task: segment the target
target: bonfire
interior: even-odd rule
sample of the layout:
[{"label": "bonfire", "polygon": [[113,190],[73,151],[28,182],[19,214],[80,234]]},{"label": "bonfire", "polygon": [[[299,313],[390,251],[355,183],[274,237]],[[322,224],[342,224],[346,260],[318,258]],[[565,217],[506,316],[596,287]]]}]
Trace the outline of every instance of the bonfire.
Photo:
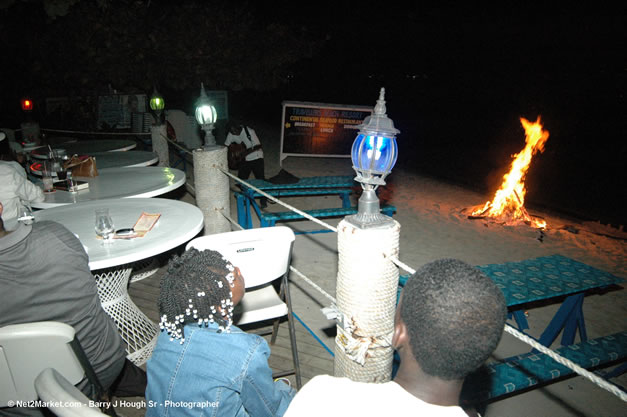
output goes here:
[{"label": "bonfire", "polygon": [[526,191],[524,181],[533,156],[537,152],[543,152],[545,143],[549,136],[548,131],[544,130],[540,120],[540,115],[535,122],[531,122],[521,117],[520,120],[526,134],[526,145],[520,152],[512,156],[513,160],[510,171],[504,175],[502,184],[492,200],[477,208],[473,209],[469,217],[489,219],[507,225],[527,224],[533,227],[544,229],[546,225],[546,221],[531,217],[523,205]]}]

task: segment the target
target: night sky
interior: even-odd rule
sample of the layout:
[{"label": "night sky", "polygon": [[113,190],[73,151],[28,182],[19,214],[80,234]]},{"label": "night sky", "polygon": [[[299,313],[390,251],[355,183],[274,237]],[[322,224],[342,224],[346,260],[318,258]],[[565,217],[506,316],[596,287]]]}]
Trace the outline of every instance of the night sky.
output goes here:
[{"label": "night sky", "polygon": [[[373,106],[380,88],[385,86],[388,113],[402,133],[398,137],[400,152],[399,165],[486,192],[495,190],[508,167],[510,156],[524,147],[524,133],[518,118],[536,119],[539,115],[550,134],[544,154],[536,155],[528,175],[528,204],[539,208],[548,207],[580,218],[625,225],[627,138],[627,8],[587,4],[557,8],[531,2],[501,2],[497,8],[448,2],[417,2],[409,6],[388,2],[371,3],[351,1],[292,2],[180,2],[212,6],[214,11],[246,4],[246,16],[233,21],[247,24],[236,31],[243,37],[237,42],[222,36],[229,27],[211,31],[235,15],[221,12],[213,16],[187,18],[170,12],[165,19],[157,12],[171,1],[137,1],[131,13],[111,19],[111,31],[117,30],[128,45],[136,39],[157,39],[132,53],[117,44],[117,50],[128,55],[124,60],[94,67],[85,59],[88,85],[103,89],[110,79],[146,90],[158,83],[167,102],[183,106],[201,80],[210,88],[230,90],[231,112],[261,122],[280,123],[280,101],[291,100]],[[41,64],[31,71],[28,62],[37,60],[31,41],[27,54],[17,44],[50,36],[49,47],[71,52],[73,43],[81,43],[80,33],[95,25],[81,28],[80,21],[90,19],[85,0],[78,1],[66,16],[49,20],[40,1],[20,2],[0,10],[0,29],[5,30],[4,55],[14,57],[3,64],[2,123],[10,123],[8,102],[20,93],[16,86],[42,91],[55,86],[81,92],[80,77],[68,78],[70,62],[55,62],[52,54],[43,61],[58,82],[52,82],[41,75]],[[15,34],[22,18],[38,23],[30,34]],[[199,27],[207,34],[205,47],[192,48],[192,40]],[[126,26],[140,28],[132,37],[114,25],[120,18],[127,19]],[[181,59],[164,49],[166,45],[191,51]],[[55,43],[51,33],[75,33],[74,37]],[[120,8],[129,2],[109,1],[110,7]],[[151,18],[167,26],[167,30],[158,31]],[[159,71],[152,57],[164,60]],[[139,53],[145,62],[132,63]],[[176,84],[176,80],[188,80],[190,85]],[[273,63],[265,73],[264,60]],[[121,66],[129,66],[125,80]],[[260,77],[250,71],[257,66]]]}]

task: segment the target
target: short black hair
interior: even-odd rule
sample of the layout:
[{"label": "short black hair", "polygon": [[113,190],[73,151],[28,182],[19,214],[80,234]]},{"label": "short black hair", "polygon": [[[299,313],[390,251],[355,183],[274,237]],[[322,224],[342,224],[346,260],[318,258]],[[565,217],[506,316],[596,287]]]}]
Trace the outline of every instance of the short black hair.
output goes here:
[{"label": "short black hair", "polygon": [[200,251],[193,248],[186,251],[180,256],[174,256],[169,262],[167,271],[161,279],[158,305],[161,318],[160,327],[168,332],[172,338],[184,340],[183,325],[190,323],[196,323],[200,326],[214,322],[218,323],[220,330],[228,332],[231,325],[234,306],[232,300],[232,286],[234,279],[234,267],[219,252],[211,250]]},{"label": "short black hair", "polygon": [[507,309],[503,293],[489,278],[476,268],[462,261],[454,259],[441,259],[426,264],[417,270],[410,278],[403,289],[400,316],[407,328],[410,339],[409,343],[415,358],[425,373],[446,380],[462,379],[483,364],[494,350],[501,338],[506,317]]}]

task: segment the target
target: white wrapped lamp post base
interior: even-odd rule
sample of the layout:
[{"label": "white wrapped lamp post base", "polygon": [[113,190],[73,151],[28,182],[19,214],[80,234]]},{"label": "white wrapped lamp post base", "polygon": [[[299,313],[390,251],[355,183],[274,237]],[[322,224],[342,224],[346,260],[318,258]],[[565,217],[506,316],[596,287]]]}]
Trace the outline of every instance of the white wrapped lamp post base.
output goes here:
[{"label": "white wrapped lamp post base", "polygon": [[344,321],[338,326],[335,351],[334,374],[339,377],[347,377],[354,381],[383,383],[391,379],[393,352],[391,344],[396,306],[396,298],[399,276],[398,268],[382,254],[386,253],[398,257],[400,224],[391,219],[388,224],[380,228],[361,229],[343,219],[338,226],[338,244],[339,258],[336,297],[339,311],[343,313]]},{"label": "white wrapped lamp post base", "polygon": [[156,125],[151,126],[151,136],[153,152],[155,152],[159,159],[158,166],[169,167],[169,151],[168,144],[166,139],[167,135],[166,124]]},{"label": "white wrapped lamp post base", "polygon": [[196,205],[202,210],[204,217],[204,235],[207,235],[231,231],[230,223],[222,214],[230,215],[229,178],[220,171],[217,167],[227,170],[227,148],[223,146],[213,146],[193,150],[194,182],[196,197]]}]

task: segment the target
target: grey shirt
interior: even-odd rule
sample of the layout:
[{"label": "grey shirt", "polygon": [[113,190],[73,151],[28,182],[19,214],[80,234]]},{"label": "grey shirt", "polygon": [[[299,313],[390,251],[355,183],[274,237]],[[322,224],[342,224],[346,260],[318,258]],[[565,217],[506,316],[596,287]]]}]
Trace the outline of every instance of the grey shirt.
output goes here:
[{"label": "grey shirt", "polygon": [[78,239],[62,225],[51,221],[42,221],[29,226],[21,224],[15,231],[0,238],[0,326],[39,321],[59,321],[73,326],[76,331],[76,336],[95,370],[103,387],[108,388],[121,371],[125,357],[124,345],[111,318],[102,309],[97,292],[96,282],[88,267],[88,257]]}]

